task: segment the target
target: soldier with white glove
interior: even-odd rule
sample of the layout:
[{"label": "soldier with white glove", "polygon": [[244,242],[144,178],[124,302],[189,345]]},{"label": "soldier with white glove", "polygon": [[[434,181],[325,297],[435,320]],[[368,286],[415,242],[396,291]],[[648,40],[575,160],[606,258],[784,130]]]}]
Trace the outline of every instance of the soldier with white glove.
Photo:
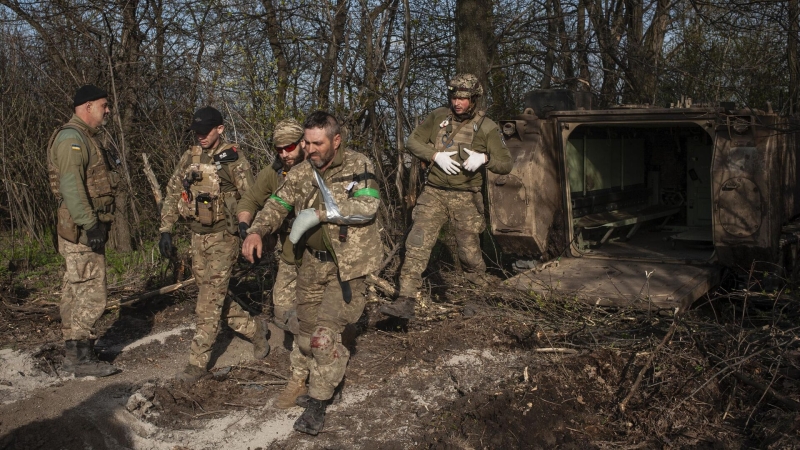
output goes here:
[{"label": "soldier with white glove", "polygon": [[511,155],[502,138],[495,122],[485,116],[485,111],[477,110],[477,101],[483,94],[483,89],[477,78],[471,74],[458,74],[448,83],[449,105],[434,110],[414,130],[406,142],[406,148],[423,161],[431,162],[426,185],[413,212],[414,223],[405,243],[406,254],[399,281],[400,296],[396,301],[381,308],[381,312],[390,316],[407,319],[413,318],[416,301],[421,296],[422,276],[441,228],[448,220],[455,224],[458,256],[468,281],[477,285],[486,285],[486,266],[482,258],[479,235],[485,228],[482,191],[485,170],[500,174],[508,174],[512,167]]}]

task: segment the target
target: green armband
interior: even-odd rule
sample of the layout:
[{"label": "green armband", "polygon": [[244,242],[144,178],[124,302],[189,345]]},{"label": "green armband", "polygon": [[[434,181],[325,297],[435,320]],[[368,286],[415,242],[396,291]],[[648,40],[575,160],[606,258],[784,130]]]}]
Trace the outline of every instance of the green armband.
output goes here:
[{"label": "green armband", "polygon": [[380,195],[378,189],[372,188],[363,188],[354,192],[353,195],[354,198],[362,196],[368,196],[373,197],[379,199]]},{"label": "green armband", "polygon": [[288,203],[279,197],[273,194],[269,198],[274,200],[280,204],[289,211],[291,212],[294,208]]}]

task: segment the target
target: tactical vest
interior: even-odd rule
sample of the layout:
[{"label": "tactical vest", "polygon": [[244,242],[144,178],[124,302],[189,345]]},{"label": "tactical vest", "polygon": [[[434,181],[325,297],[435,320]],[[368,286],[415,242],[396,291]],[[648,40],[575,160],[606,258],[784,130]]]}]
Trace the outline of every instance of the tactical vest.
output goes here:
[{"label": "tactical vest", "polygon": [[[206,152],[199,146],[193,146],[190,150],[190,163],[183,172],[183,181],[184,191],[181,199],[178,203],[178,212],[184,219],[195,220],[205,226],[211,226],[221,220],[227,219],[226,210],[235,211],[239,195],[238,191],[225,193],[221,192],[221,179],[218,173],[221,168],[221,164],[215,162],[208,157]],[[235,144],[226,144],[220,148],[220,153],[230,148],[235,148]]]},{"label": "tactical vest", "polygon": [[73,129],[77,131],[90,152],[96,154],[96,161],[86,169],[86,188],[93,209],[101,222],[113,222],[114,204],[114,195],[119,182],[119,175],[109,168],[105,154],[92,138],[87,138],[87,130],[75,123],[68,123],[55,130],[49,141],[47,158],[50,187],[57,200],[61,201],[60,184],[60,171],[51,158],[50,151],[59,133],[66,129]]},{"label": "tactical vest", "polygon": [[441,124],[434,143],[435,150],[438,152],[445,151],[457,151],[455,160],[462,162],[466,160],[469,155],[462,149],[466,148],[472,150],[472,145],[474,138],[481,126],[485,115],[485,111],[478,111],[471,120],[454,125],[452,114],[448,115],[446,119]]}]

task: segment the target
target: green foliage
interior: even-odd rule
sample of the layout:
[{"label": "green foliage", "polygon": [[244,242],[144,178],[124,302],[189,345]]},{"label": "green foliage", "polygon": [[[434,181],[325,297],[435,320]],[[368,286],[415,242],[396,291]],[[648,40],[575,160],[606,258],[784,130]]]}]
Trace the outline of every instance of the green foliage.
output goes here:
[{"label": "green foliage", "polygon": [[[3,235],[0,239],[0,275],[7,275],[12,268],[18,271],[23,271],[29,274],[46,271],[63,264],[63,259],[51,245],[45,245],[29,236],[18,233]],[[48,243],[52,242],[52,236],[51,231],[47,231],[43,237],[43,242]]]}]

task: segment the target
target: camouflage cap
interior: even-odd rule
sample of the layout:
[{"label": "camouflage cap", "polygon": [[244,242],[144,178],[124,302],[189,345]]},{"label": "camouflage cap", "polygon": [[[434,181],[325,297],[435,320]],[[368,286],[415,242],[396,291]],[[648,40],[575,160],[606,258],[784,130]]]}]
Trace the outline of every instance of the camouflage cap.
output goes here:
[{"label": "camouflage cap", "polygon": [[304,133],[303,127],[299,122],[294,119],[285,119],[278,122],[275,127],[273,135],[273,145],[277,147],[283,147],[298,142],[302,137]]},{"label": "camouflage cap", "polygon": [[452,78],[448,84],[448,91],[450,98],[470,98],[483,95],[483,89],[478,79],[475,75],[467,73],[461,73]]}]

